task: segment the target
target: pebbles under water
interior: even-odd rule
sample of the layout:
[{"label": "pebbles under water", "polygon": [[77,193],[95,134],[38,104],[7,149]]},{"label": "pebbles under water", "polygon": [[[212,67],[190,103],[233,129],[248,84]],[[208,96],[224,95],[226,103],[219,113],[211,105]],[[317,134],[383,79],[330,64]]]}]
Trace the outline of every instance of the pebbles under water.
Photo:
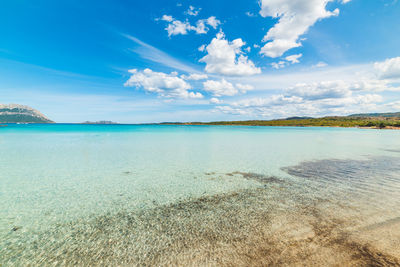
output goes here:
[{"label": "pebbles under water", "polygon": [[[92,266],[97,265],[127,265],[148,266],[171,265],[192,266],[205,265],[245,266],[252,265],[284,265],[393,266],[400,265],[399,257],[400,219],[400,213],[395,205],[400,199],[394,199],[390,204],[383,186],[372,203],[364,203],[365,199],[352,198],[376,184],[398,186],[400,182],[400,161],[396,158],[376,158],[365,161],[326,160],[303,163],[299,165],[285,168],[290,174],[314,180],[322,186],[325,180],[336,182],[336,187],[349,186],[342,189],[342,194],[355,193],[346,200],[324,197],[326,188],[314,191],[313,185],[303,190],[301,184],[289,184],[277,179],[254,173],[233,172],[226,175],[238,175],[246,179],[254,179],[260,183],[260,188],[241,190],[233,193],[190,199],[137,211],[120,211],[114,214],[107,214],[87,220],[78,220],[58,225],[45,232],[11,232],[2,242],[2,263],[12,265],[50,265],[55,264]],[[379,211],[382,222],[369,225],[368,218]],[[388,238],[384,244],[374,245],[375,231],[379,231],[379,239]],[[372,177],[382,177],[371,182]],[[388,206],[378,208],[386,202]],[[395,217],[386,220],[387,216]],[[358,185],[364,183],[365,187]]]},{"label": "pebbles under water", "polygon": [[[110,141],[102,133],[96,142],[103,150],[118,151],[113,156],[118,159],[113,165],[105,163],[111,154],[98,154],[96,146],[90,146],[81,154],[78,147],[90,144],[86,132],[76,146],[69,150],[71,144],[56,149],[66,151],[51,161],[60,173],[53,181],[50,177],[57,174],[40,172],[45,157],[40,154],[34,159],[29,149],[20,152],[20,157],[0,158],[1,178],[5,180],[5,172],[12,178],[2,188],[2,215],[0,219],[0,266],[228,266],[400,266],[400,161],[396,154],[378,147],[368,148],[362,140],[364,135],[370,135],[365,141],[378,139],[383,143],[391,140],[387,137],[382,139],[373,132],[354,131],[352,135],[362,133],[358,149],[336,151],[328,145],[347,137],[345,132],[337,130],[327,133],[331,139],[314,150],[306,151],[316,139],[313,131],[308,129],[295,135],[303,135],[304,149],[285,149],[285,144],[273,154],[262,147],[271,147],[290,130],[272,134],[266,130],[257,128],[238,133],[202,132],[202,148],[185,143],[175,158],[168,157],[172,148],[179,149],[179,143],[185,142],[181,135],[169,135],[168,143],[154,139],[146,143],[136,134],[118,135]],[[30,181],[22,167],[20,176],[12,169],[8,169],[1,163],[16,164],[22,160],[31,161],[30,170],[39,179]],[[19,154],[18,148],[29,147],[26,143],[20,146],[17,142],[0,150]],[[203,149],[216,139],[219,150],[212,153]],[[59,144],[76,137],[76,133],[63,138],[57,137]],[[143,170],[139,169],[156,156],[159,160]],[[50,146],[41,146],[47,155],[56,147],[55,143]],[[286,155],[286,164],[272,164],[276,159]],[[155,141],[157,149],[152,153],[143,154]],[[67,160],[73,158],[83,160],[86,156],[86,165]],[[63,167],[75,166],[71,173],[61,172]],[[69,188],[65,197],[64,203],[55,201]],[[100,169],[105,173],[98,173],[99,161],[110,169]],[[0,141],[11,139],[17,136],[0,135]],[[57,180],[67,175],[71,178],[61,183]],[[194,134],[197,140],[197,132],[184,134],[185,138]],[[22,194],[26,189],[41,189]],[[57,165],[64,155],[65,163]],[[206,162],[204,154],[213,158]],[[231,143],[238,144],[231,149]],[[325,136],[320,131],[318,137]]]}]

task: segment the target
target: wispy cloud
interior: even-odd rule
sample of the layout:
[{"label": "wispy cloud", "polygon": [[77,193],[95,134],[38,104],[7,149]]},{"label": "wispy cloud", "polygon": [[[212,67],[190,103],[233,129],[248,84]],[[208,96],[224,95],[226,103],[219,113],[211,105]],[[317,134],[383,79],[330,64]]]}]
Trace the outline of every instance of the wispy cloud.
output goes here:
[{"label": "wispy cloud", "polygon": [[168,67],[186,72],[191,73],[196,73],[200,72],[193,67],[189,65],[189,64],[175,58],[153,46],[144,42],[137,38],[128,34],[121,34],[126,38],[136,43],[138,46],[130,50],[138,54],[143,58],[163,65]]}]

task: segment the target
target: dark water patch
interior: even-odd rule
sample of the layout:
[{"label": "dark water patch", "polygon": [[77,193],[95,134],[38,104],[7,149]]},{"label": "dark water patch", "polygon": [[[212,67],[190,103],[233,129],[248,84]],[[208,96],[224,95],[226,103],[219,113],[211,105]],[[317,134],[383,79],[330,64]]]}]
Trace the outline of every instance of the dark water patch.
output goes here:
[{"label": "dark water patch", "polygon": [[377,181],[382,177],[381,181],[384,185],[383,179],[388,179],[400,181],[400,158],[392,157],[376,157],[366,160],[349,160],[329,159],[316,161],[302,162],[299,165],[281,168],[289,174],[295,176],[309,179],[343,181],[351,181],[355,182],[372,178]]},{"label": "dark water patch", "polygon": [[254,180],[259,182],[262,183],[280,183],[284,182],[280,179],[274,176],[270,176],[262,174],[255,173],[249,172],[242,172],[236,171],[234,172],[228,173],[225,175],[230,176],[239,175],[246,179],[250,180]]},{"label": "dark water patch", "polygon": [[124,210],[88,219],[82,219],[56,225],[44,232],[17,232],[0,241],[0,265],[30,266],[46,266],[50,265],[71,266],[200,266],[324,266],[398,266],[399,262],[396,258],[376,249],[371,245],[353,238],[347,227],[354,225],[354,221],[329,211],[346,209],[346,206],[339,206],[329,199],[315,198],[288,190],[275,193],[266,188],[257,188],[225,194],[183,200],[167,205],[160,205],[153,208],[132,211]]}]

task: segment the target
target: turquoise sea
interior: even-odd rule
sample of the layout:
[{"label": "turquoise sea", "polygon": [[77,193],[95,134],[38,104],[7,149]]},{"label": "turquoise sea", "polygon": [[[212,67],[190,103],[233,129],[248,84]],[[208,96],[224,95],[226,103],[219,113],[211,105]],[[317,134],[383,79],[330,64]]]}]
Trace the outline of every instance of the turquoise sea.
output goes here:
[{"label": "turquoise sea", "polygon": [[232,266],[267,265],[364,266],[369,264],[394,265],[400,264],[400,152],[400,131],[312,127],[177,126],[163,125],[72,125],[68,124],[38,125],[33,124],[0,126],[0,266],[95,266]]}]

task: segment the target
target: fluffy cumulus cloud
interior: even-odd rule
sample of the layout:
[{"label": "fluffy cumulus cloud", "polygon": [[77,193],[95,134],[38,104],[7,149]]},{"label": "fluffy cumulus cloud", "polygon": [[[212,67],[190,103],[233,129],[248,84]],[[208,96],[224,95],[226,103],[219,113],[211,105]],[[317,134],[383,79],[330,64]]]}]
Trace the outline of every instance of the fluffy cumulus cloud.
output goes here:
[{"label": "fluffy cumulus cloud", "polygon": [[210,99],[210,104],[221,104],[223,101],[217,98],[214,97]]},{"label": "fluffy cumulus cloud", "polygon": [[[352,113],[356,113],[363,110],[371,112],[383,107],[389,107],[388,104],[383,103],[383,97],[376,92],[400,90],[389,83],[379,80],[344,81],[339,79],[338,81],[329,81],[309,83],[300,83],[285,90],[281,93],[264,97],[245,99],[229,103],[220,103],[216,109],[224,113],[242,115],[271,118],[297,116],[318,116],[330,114],[342,115]],[[398,103],[394,102],[390,104],[390,108],[396,107]]]},{"label": "fluffy cumulus cloud", "polygon": [[204,82],[203,83],[203,89],[208,92],[209,92],[215,96],[232,96],[238,94],[239,92],[244,93],[248,91],[252,90],[255,88],[251,85],[247,84],[236,83],[235,85],[229,82],[224,79],[219,80],[221,81],[212,80],[208,80]]},{"label": "fluffy cumulus cloud", "polygon": [[261,73],[261,69],[256,67],[254,63],[245,56],[241,48],[246,44],[239,38],[234,40],[230,42],[225,39],[225,35],[221,32],[216,35],[216,37],[212,39],[211,43],[205,47],[206,52],[207,50],[207,55],[200,59],[200,62],[206,63],[205,71],[209,73],[213,73],[225,75],[236,76],[246,76]]},{"label": "fluffy cumulus cloud", "polygon": [[169,22],[172,22],[173,21],[173,17],[169,15],[163,15],[161,19],[161,20]]},{"label": "fluffy cumulus cloud", "polygon": [[215,16],[212,16],[208,18],[209,19],[203,20],[204,22],[210,26],[215,29],[222,23],[217,19],[216,18]]},{"label": "fluffy cumulus cloud", "polygon": [[188,20],[184,21],[182,21],[175,19],[171,16],[167,15],[163,15],[160,20],[162,20],[169,23],[165,29],[168,33],[169,38],[170,37],[176,35],[185,35],[189,33],[190,31],[194,31],[197,34],[206,34],[209,30],[209,26],[215,29],[218,28],[216,27],[222,23],[214,16],[212,16],[207,19],[202,19],[197,21],[195,26],[191,25],[189,21]]},{"label": "fluffy cumulus cloud", "polygon": [[132,74],[128,81],[124,85],[128,87],[134,87],[141,88],[147,92],[156,93],[161,97],[172,98],[201,98],[204,96],[198,92],[191,92],[188,90],[192,89],[191,85],[181,78],[176,75],[179,75],[175,72],[168,74],[160,72],[155,72],[149,69],[146,69],[142,71],[139,71],[135,69],[128,71]]},{"label": "fluffy cumulus cloud", "polygon": [[297,116],[319,116],[327,114],[332,114],[341,115],[357,112],[364,109],[369,111],[376,110],[377,104],[382,102],[382,96],[375,94],[354,95],[342,98],[327,99],[311,100],[307,100],[297,96],[286,96],[282,94],[277,95],[273,95],[269,97],[246,99],[226,105],[221,105],[217,106],[217,110],[224,113],[235,115],[244,115],[258,117],[271,118]]},{"label": "fluffy cumulus cloud", "polygon": [[400,79],[400,57],[394,57],[396,58],[391,58],[386,60],[382,62],[377,62],[373,65],[377,73],[379,78],[384,79]]},{"label": "fluffy cumulus cloud", "polygon": [[233,84],[229,82],[224,79],[219,80],[221,81],[211,80],[205,81],[203,84],[203,89],[208,92],[209,92],[215,96],[231,96],[235,95],[239,92],[238,91]]},{"label": "fluffy cumulus cloud", "polygon": [[261,52],[263,55],[274,58],[282,56],[287,51],[290,49],[301,46],[300,36],[307,32],[307,30],[319,20],[339,15],[339,9],[337,9],[330,11],[326,9],[327,4],[336,0],[260,0],[261,6],[260,15],[264,17],[270,17],[278,19],[278,21],[267,33],[262,40],[267,43],[262,47]]},{"label": "fluffy cumulus cloud", "polygon": [[374,93],[379,92],[400,91],[399,87],[394,85],[389,82],[384,80],[364,79],[365,80],[349,81],[338,80],[334,81],[327,81],[308,83],[300,83],[296,85],[285,90],[285,95],[292,95],[300,97],[305,100],[320,100],[325,99],[329,100],[343,98],[348,98],[354,95],[354,93]]},{"label": "fluffy cumulus cloud", "polygon": [[236,89],[237,87],[242,93],[246,93],[246,92],[254,89],[254,87],[252,85],[246,84],[237,83],[236,85]]},{"label": "fluffy cumulus cloud", "polygon": [[313,100],[326,99],[339,98],[343,98],[351,96],[352,92],[352,85],[347,83],[343,81],[326,81],[322,82],[305,84],[307,83],[296,84],[294,87],[289,88],[285,93],[301,97],[302,99]]},{"label": "fluffy cumulus cloud", "polygon": [[180,35],[185,35],[189,32],[188,31],[192,30],[192,26],[190,25],[188,21],[183,22],[178,20],[173,20],[165,29],[167,30],[168,34],[168,36],[177,35],[182,34]]}]

